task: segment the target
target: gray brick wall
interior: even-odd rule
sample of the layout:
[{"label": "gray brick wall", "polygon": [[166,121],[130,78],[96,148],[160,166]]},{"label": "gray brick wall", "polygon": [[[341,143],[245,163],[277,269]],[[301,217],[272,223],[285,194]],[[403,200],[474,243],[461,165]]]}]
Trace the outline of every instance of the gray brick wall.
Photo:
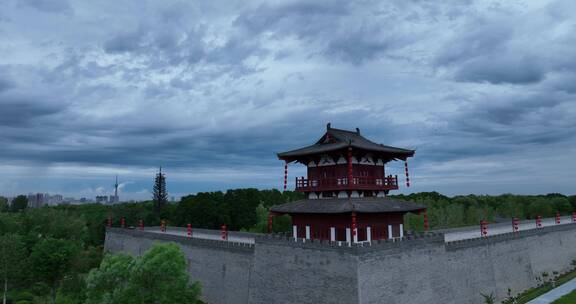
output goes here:
[{"label": "gray brick wall", "polygon": [[429,304],[482,304],[480,293],[494,293],[500,301],[506,296],[508,287],[515,294],[536,285],[536,277],[547,271],[551,275],[553,271],[563,272],[569,270],[572,260],[576,259],[576,224],[570,224],[477,239],[445,243],[443,235],[434,233],[410,237],[401,242],[379,241],[369,245],[348,247],[328,242],[296,242],[291,238],[276,236],[257,237],[255,245],[237,244],[229,242],[203,240],[124,229],[108,229],[105,248],[113,252],[127,252],[140,255],[156,241],[173,241],[180,245],[188,258],[191,278],[202,282],[204,297],[210,304],[231,303],[305,303],[412,304],[424,303]]}]

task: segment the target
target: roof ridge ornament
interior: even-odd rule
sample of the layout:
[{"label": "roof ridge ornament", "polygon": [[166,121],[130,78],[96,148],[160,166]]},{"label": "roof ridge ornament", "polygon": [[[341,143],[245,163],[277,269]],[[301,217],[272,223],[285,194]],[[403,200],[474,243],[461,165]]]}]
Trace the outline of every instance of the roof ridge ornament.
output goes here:
[{"label": "roof ridge ornament", "polygon": [[327,130],[330,130],[331,128],[331,124],[329,121],[327,124]]}]

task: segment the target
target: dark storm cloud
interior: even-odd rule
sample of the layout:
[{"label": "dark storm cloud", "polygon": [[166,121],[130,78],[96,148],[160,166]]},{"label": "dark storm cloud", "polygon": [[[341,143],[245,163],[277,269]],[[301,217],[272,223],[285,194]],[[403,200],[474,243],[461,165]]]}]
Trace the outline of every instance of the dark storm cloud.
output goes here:
[{"label": "dark storm cloud", "polygon": [[470,82],[485,82],[495,84],[518,84],[522,85],[541,82],[551,73],[562,71],[576,71],[574,56],[567,55],[576,51],[574,43],[576,28],[570,18],[560,10],[576,8],[570,1],[552,1],[536,14],[527,10],[515,15],[510,11],[505,9],[493,11],[491,15],[485,16],[475,16],[469,19],[437,54],[434,61],[436,66],[450,69],[453,73],[454,78],[459,81]]},{"label": "dark storm cloud", "polygon": [[25,126],[34,123],[47,116],[53,115],[62,111],[62,108],[53,104],[51,100],[45,99],[38,97],[38,99],[30,99],[26,97],[14,96],[6,94],[0,94],[0,125],[7,126]]},{"label": "dark storm cloud", "polygon": [[[301,41],[308,50],[310,55],[318,55],[357,65],[370,61],[384,55],[389,51],[395,50],[408,44],[415,38],[410,36],[410,32],[398,30],[398,24],[416,16],[400,14],[396,11],[405,8],[401,2],[393,2],[388,5],[375,2],[364,5],[348,1],[320,1],[316,2],[302,1],[295,1],[288,4],[272,5],[268,4],[262,5],[240,16],[235,20],[235,24],[254,36],[270,34],[274,39],[284,39],[288,37],[293,37]],[[425,13],[417,17],[426,18]]]},{"label": "dark storm cloud", "polygon": [[[503,173],[499,162],[513,154],[519,163],[507,169],[510,174],[528,174],[525,163],[535,162],[543,156],[528,153],[540,149],[576,149],[576,90],[575,23],[569,1],[525,2],[518,6],[503,2],[487,5],[473,1],[300,1],[254,2],[236,1],[196,3],[184,1],[143,1],[123,0],[115,2],[47,1],[9,1],[1,4],[0,54],[7,65],[0,66],[0,166],[18,161],[40,169],[66,164],[75,169],[125,167],[135,172],[159,165],[192,172],[261,168],[275,172],[282,165],[273,154],[313,143],[324,132],[327,121],[337,128],[362,128],[362,133],[380,143],[418,149],[413,165],[422,175],[438,173],[439,168],[450,167],[457,175],[466,173],[467,166],[484,165],[490,168],[477,174]],[[34,178],[23,183],[34,184]]]},{"label": "dark storm cloud", "polygon": [[13,85],[9,80],[0,78],[0,94],[3,90],[4,91],[9,89],[14,86]]},{"label": "dark storm cloud", "polygon": [[517,55],[512,58],[503,58],[502,55],[494,54],[494,57],[487,57],[472,59],[464,63],[456,70],[455,77],[458,81],[481,82],[485,81],[494,84],[502,84],[506,83],[517,84],[527,84],[540,82],[544,77],[545,72],[540,66],[537,58],[527,58],[521,55]]}]

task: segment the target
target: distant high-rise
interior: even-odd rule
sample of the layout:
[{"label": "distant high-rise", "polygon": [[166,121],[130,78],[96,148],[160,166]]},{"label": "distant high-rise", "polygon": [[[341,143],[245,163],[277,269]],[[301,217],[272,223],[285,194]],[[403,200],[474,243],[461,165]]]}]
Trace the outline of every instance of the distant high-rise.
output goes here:
[{"label": "distant high-rise", "polygon": [[37,193],[35,194],[31,193],[27,195],[28,200],[28,204],[29,208],[39,208],[43,206],[45,202],[45,195],[41,193]]}]

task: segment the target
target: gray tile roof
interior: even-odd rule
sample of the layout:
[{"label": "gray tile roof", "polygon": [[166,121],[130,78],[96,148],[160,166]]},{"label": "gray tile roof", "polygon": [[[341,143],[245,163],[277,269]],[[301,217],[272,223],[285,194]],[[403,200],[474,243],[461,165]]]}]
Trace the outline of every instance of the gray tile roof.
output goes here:
[{"label": "gray tile roof", "polygon": [[319,199],[301,200],[274,206],[271,208],[271,212],[284,213],[288,214],[293,213],[348,213],[354,211],[358,213],[375,213],[398,212],[416,212],[426,209],[425,206],[416,203],[385,198],[370,197],[368,198],[341,198]]},{"label": "gray tile roof", "polygon": [[332,128],[328,124],[326,133],[314,144],[306,147],[277,154],[279,159],[290,161],[297,159],[299,157],[335,151],[350,147],[358,149],[388,154],[392,158],[398,158],[403,159],[413,156],[415,151],[413,150],[398,148],[375,143],[367,139],[361,135],[359,129],[356,129],[357,132]]}]

